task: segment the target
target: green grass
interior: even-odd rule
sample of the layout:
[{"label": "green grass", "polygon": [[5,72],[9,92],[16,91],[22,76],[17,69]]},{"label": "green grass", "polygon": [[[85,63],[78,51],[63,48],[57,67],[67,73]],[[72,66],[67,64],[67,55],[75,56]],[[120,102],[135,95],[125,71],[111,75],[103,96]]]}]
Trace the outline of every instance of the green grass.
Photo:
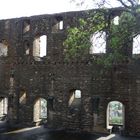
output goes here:
[{"label": "green grass", "polygon": [[122,117],[114,117],[110,120],[110,124],[112,124],[123,125],[123,121]]}]

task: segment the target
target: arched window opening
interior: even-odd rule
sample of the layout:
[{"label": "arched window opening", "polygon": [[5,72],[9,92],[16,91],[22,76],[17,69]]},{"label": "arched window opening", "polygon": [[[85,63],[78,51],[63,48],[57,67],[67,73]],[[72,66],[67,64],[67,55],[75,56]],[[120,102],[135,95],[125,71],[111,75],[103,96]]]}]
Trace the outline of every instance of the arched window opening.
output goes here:
[{"label": "arched window opening", "polygon": [[113,22],[114,25],[119,25],[119,16],[115,16],[117,17],[114,17]]},{"label": "arched window opening", "polygon": [[58,26],[59,30],[61,30],[63,29],[63,22],[62,19],[59,23],[59,28]]},{"label": "arched window opening", "polygon": [[54,19],[54,24],[52,28],[52,32],[56,32],[62,30],[63,30],[63,18],[58,16],[59,17],[56,17],[55,21]]},{"label": "arched window opening", "polygon": [[29,31],[30,31],[30,20],[25,20],[23,23],[23,33],[25,33]]},{"label": "arched window opening", "polygon": [[125,123],[124,116],[125,118],[124,114],[125,116],[124,111],[124,106],[121,102],[117,101],[113,101],[109,103],[107,109],[107,129],[112,129],[114,127],[118,129],[119,132],[120,130],[120,129],[124,128],[124,121]]},{"label": "arched window opening", "polygon": [[135,55],[140,55],[140,34],[138,35],[137,36],[133,38],[133,44],[132,53],[135,57]]},{"label": "arched window opening", "polygon": [[43,99],[45,98],[40,98],[38,99],[37,99],[34,105],[34,122],[40,122],[47,119],[47,100]]},{"label": "arched window opening", "polygon": [[26,104],[27,96],[27,94],[25,90],[21,90],[20,93],[19,98],[19,102],[21,105]]},{"label": "arched window opening", "polygon": [[104,32],[100,32],[102,31],[98,32],[99,31],[96,32],[92,35],[91,36],[90,40],[91,42],[90,52],[88,53],[93,54],[97,54],[106,53],[106,33]]},{"label": "arched window opening", "polygon": [[36,37],[33,43],[33,55],[36,59],[37,60],[41,60],[38,58],[43,57],[47,55],[47,36],[46,35],[42,35],[44,36]]},{"label": "arched window opening", "polygon": [[0,97],[0,120],[3,121],[5,120],[8,112],[8,98]]},{"label": "arched window opening", "polygon": [[6,40],[2,40],[0,43],[0,56],[7,56],[8,54],[8,44]]},{"label": "arched window opening", "polygon": [[24,43],[25,53],[25,55],[29,55],[30,53],[30,45],[29,41],[26,40]]},{"label": "arched window opening", "polygon": [[81,103],[81,91],[79,90],[74,90],[70,91],[71,96],[70,97],[68,105],[69,103],[69,107],[71,107],[75,108],[76,106],[76,108],[80,107]]}]

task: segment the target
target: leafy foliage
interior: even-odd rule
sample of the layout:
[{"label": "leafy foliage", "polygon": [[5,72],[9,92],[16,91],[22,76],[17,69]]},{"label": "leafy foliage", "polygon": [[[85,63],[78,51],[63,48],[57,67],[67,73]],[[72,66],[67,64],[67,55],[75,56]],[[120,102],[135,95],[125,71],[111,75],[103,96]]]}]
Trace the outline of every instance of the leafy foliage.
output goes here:
[{"label": "leafy foliage", "polygon": [[[77,57],[82,56],[88,54],[89,50],[89,49],[92,44],[90,40],[91,37],[93,33],[97,31],[101,31],[104,30],[106,25],[104,17],[104,12],[100,12],[102,11],[98,12],[88,13],[86,14],[90,15],[87,19],[81,18],[79,19],[79,23],[77,27],[69,28],[67,32],[67,38],[64,43],[66,53],[66,57],[67,59],[73,57]],[[91,15],[92,13],[92,17]]]},{"label": "leafy foliage", "polygon": [[119,20],[119,25],[115,25],[112,21],[114,19],[109,19],[109,11],[105,9],[100,9],[102,10],[95,11],[91,13],[88,13],[89,17],[84,19],[80,18],[79,21],[78,27],[70,28],[68,30],[68,34],[67,38],[64,43],[65,48],[66,52],[66,58],[69,59],[73,57],[79,57],[88,54],[92,43],[90,39],[92,34],[101,31],[106,31],[107,35],[106,41],[108,42],[107,47],[111,49],[109,53],[105,54],[101,57],[98,57],[97,61],[95,61],[99,64],[102,64],[108,67],[115,63],[118,63],[127,59],[127,57],[126,53],[122,53],[122,51],[126,46],[128,47],[132,47],[132,45],[131,45],[133,36],[136,35],[135,28],[135,27],[137,23],[137,17],[132,14],[131,12],[125,11],[121,13]]},{"label": "leafy foliage", "polygon": [[103,65],[108,67],[112,65],[113,64],[119,63],[126,60],[128,57],[124,51],[123,51],[125,47],[132,47],[132,41],[133,37],[137,35],[140,32],[135,28],[138,27],[138,19],[137,14],[140,10],[135,10],[135,14],[134,15],[134,10],[133,8],[133,12],[127,11],[129,10],[124,10],[121,14],[119,20],[119,25],[117,25],[113,24],[111,16],[108,9],[102,9],[95,11],[91,12],[87,12],[88,18],[80,18],[78,24],[79,26],[73,28],[69,28],[68,30],[68,34],[67,38],[64,43],[65,49],[66,58],[68,59],[74,57],[82,57],[85,55],[87,55],[92,44],[91,41],[91,36],[98,31],[98,32],[103,31],[101,32],[105,31],[106,33],[107,49],[111,51],[102,56],[97,58],[96,60],[97,64],[103,64]]}]

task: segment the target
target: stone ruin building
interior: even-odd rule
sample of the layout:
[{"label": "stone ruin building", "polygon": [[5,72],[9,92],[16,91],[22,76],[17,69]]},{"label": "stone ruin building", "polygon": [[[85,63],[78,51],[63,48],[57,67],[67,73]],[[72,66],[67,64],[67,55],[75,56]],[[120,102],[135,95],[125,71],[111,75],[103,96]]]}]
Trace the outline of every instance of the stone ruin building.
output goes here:
[{"label": "stone ruin building", "polygon": [[[34,16],[0,20],[0,113],[1,117],[6,114],[9,126],[19,126],[24,127],[29,126],[33,126],[45,123],[46,127],[53,129],[58,129],[75,130],[85,132],[95,133],[96,132],[107,133],[110,128],[108,120],[108,106],[110,102],[117,101],[121,103],[123,107],[123,122],[121,128],[125,134],[132,135],[140,135],[140,63],[139,59],[133,59],[132,50],[133,49],[125,50],[130,56],[130,62],[115,66],[110,71],[105,71],[99,75],[97,74],[101,67],[94,64],[94,53],[88,55],[80,60],[71,60],[68,62],[64,61],[64,52],[63,43],[67,36],[66,32],[68,27],[74,27],[77,23],[79,17],[83,17],[87,14],[83,11],[78,12],[70,12],[55,14]],[[40,54],[42,42],[45,44],[45,48],[44,54]],[[117,15],[117,12],[115,8],[114,10],[110,11],[114,19]],[[44,41],[39,41],[44,38]]]}]

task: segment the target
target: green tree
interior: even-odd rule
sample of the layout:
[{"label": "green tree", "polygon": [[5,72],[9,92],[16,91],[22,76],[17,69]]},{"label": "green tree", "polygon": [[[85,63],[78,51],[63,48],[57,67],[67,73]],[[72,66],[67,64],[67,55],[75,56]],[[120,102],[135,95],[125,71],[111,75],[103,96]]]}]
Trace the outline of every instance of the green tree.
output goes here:
[{"label": "green tree", "polygon": [[[128,54],[124,51],[128,49],[128,47],[132,47],[132,39],[140,33],[139,26],[139,15],[140,9],[138,4],[138,0],[116,0],[121,3],[122,7],[123,8],[120,8],[119,20],[119,24],[115,25],[113,22],[113,15],[111,15],[111,9],[105,8],[103,5],[108,1],[106,0],[101,0],[97,2],[99,7],[98,9],[91,11],[85,11],[88,16],[87,17],[89,18],[79,18],[78,23],[76,27],[69,28],[67,31],[67,38],[64,43],[65,49],[66,59],[78,57],[80,57],[88,54],[91,46],[95,44],[91,41],[92,36],[99,33],[99,32],[102,33],[106,32],[106,39],[107,45],[109,52],[96,59],[97,64],[102,64],[108,67],[113,65],[112,64],[122,63],[120,62],[125,61],[128,59]],[[84,4],[84,0],[79,0],[79,5]],[[94,2],[97,0],[93,0]]]}]

